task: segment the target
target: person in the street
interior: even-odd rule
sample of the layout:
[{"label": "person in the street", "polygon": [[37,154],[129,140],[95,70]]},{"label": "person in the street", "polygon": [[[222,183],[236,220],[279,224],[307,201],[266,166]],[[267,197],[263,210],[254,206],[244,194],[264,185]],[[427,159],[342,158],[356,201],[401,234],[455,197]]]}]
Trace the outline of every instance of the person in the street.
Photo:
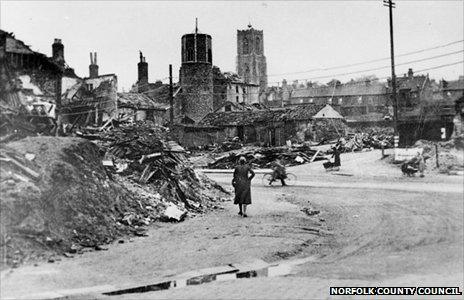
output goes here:
[{"label": "person in the street", "polygon": [[332,158],[334,158],[334,161],[332,165],[333,168],[339,168],[341,167],[340,152],[340,145],[338,142],[332,149],[333,151]]},{"label": "person in the street", "polygon": [[411,166],[416,167],[420,174],[420,177],[424,177],[425,165],[425,160],[422,154],[418,151],[415,157],[412,158],[409,163]]},{"label": "person in the street", "polygon": [[280,179],[281,181],[282,186],[286,186],[285,178],[287,177],[286,172],[285,166],[282,164],[280,160],[276,160],[273,165],[273,175],[270,181],[269,180],[269,185],[271,185],[275,180]]},{"label": "person in the street", "polygon": [[234,204],[237,204],[239,207],[239,212],[238,214],[244,217],[247,217],[246,210],[247,212],[247,205],[251,205],[251,181],[255,175],[254,171],[251,168],[247,163],[246,165],[246,160],[243,156],[239,158],[239,163],[235,168],[233,177],[232,184],[235,190],[235,197]]}]

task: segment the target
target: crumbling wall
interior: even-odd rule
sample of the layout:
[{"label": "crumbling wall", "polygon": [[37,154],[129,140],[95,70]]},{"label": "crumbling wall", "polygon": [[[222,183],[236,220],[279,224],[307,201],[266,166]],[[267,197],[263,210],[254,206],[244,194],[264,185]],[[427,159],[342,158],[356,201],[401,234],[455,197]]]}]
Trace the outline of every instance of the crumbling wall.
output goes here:
[{"label": "crumbling wall", "polygon": [[179,126],[173,129],[172,133],[177,142],[182,146],[188,148],[196,148],[201,147],[210,146],[216,143],[220,143],[224,142],[227,138],[227,134],[224,134],[224,130],[217,129],[211,130],[212,129],[191,128]]}]

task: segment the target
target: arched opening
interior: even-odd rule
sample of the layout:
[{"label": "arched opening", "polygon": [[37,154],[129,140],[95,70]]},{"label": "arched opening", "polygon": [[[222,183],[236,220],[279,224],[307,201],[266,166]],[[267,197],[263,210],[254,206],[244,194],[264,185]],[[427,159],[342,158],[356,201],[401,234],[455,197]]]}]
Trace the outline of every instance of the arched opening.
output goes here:
[{"label": "arched opening", "polygon": [[255,47],[255,51],[256,53],[260,53],[261,49],[260,51],[261,47],[261,42],[259,37],[256,38]]},{"label": "arched opening", "polygon": [[208,49],[208,62],[211,63],[212,63],[212,53],[211,49]]}]

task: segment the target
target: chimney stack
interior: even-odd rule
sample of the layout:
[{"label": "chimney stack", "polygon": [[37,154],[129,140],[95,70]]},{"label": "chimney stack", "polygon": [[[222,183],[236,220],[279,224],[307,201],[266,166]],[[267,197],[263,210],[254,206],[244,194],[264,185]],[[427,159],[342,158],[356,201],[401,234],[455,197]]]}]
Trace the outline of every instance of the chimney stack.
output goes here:
[{"label": "chimney stack", "polygon": [[410,68],[408,70],[408,78],[412,79],[413,77],[413,70],[414,69]]},{"label": "chimney stack", "polygon": [[148,90],[148,64],[146,60],[141,51],[139,51],[140,60],[138,64],[138,92],[143,92]]},{"label": "chimney stack", "polygon": [[97,62],[97,54],[95,51],[92,55],[92,51],[90,54],[89,77],[92,78],[96,78],[100,75],[98,75],[98,70],[99,68]]},{"label": "chimney stack", "polygon": [[52,45],[52,56],[53,60],[59,64],[64,66],[64,61],[65,63],[64,56],[64,46],[61,41],[61,39],[56,38],[55,37],[54,42]]}]

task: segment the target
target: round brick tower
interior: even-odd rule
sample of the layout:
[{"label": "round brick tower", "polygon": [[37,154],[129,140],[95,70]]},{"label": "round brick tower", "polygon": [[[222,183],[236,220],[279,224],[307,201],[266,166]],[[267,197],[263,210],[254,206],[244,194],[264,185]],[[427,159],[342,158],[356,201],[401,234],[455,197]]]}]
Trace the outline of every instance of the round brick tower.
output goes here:
[{"label": "round brick tower", "polygon": [[179,74],[180,85],[182,89],[181,100],[181,113],[196,122],[200,121],[207,114],[213,111],[213,83],[212,60],[212,40],[211,35],[199,33],[196,26],[195,33],[182,35],[182,62]]}]

